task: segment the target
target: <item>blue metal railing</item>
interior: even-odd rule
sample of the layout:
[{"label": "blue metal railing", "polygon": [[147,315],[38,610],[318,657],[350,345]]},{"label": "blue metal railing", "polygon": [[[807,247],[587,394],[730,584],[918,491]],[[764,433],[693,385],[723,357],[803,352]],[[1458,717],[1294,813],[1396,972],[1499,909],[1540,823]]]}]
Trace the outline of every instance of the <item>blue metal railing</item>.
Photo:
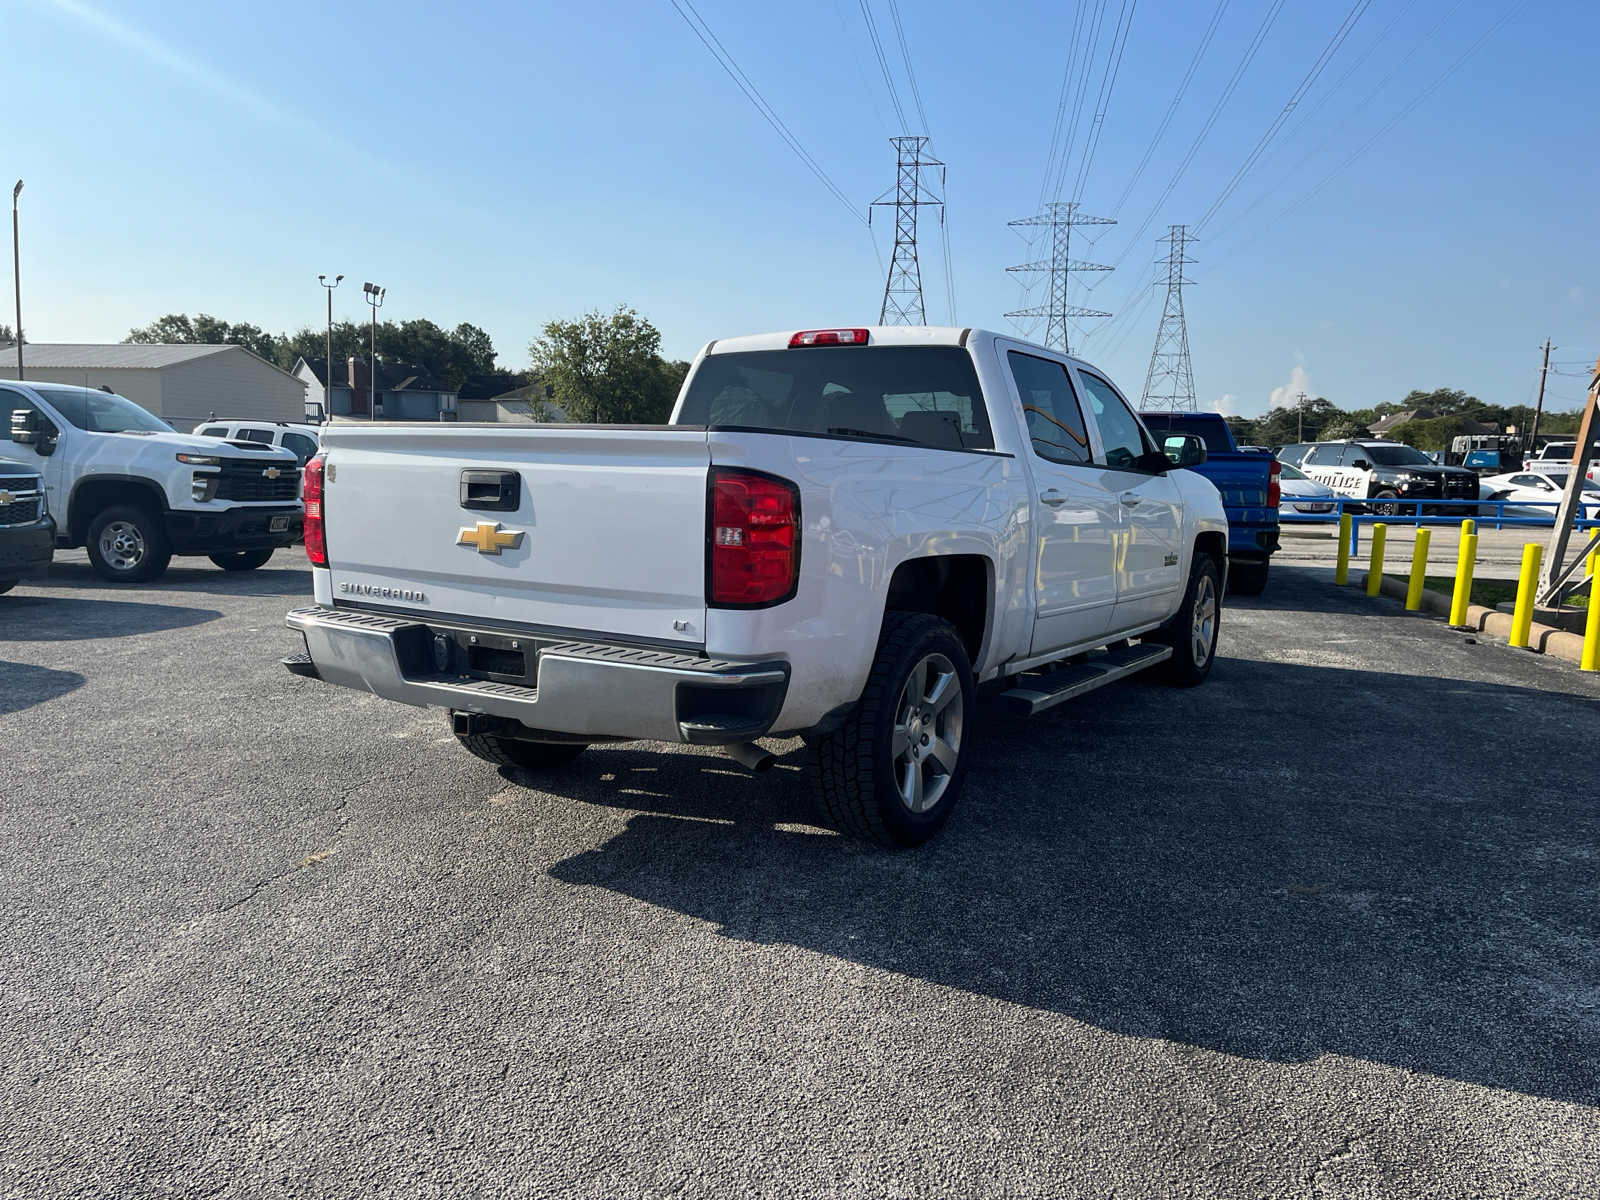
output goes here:
[{"label": "blue metal railing", "polygon": [[[1553,528],[1560,501],[1406,499],[1361,499],[1346,497],[1295,497],[1283,495],[1280,507],[1280,525],[1337,525],[1343,513],[1351,516],[1351,554],[1359,553],[1360,528],[1363,523],[1412,526],[1459,525],[1463,518],[1474,518],[1480,528]],[[1600,527],[1600,502],[1582,502],[1573,523],[1574,529],[1585,530]],[[1291,504],[1333,504],[1331,511],[1324,513],[1300,513],[1292,511]],[[1506,515],[1507,508],[1516,510],[1550,508],[1549,515]],[[1380,505],[1399,510],[1396,516],[1386,516],[1360,510]],[[1450,510],[1442,513],[1423,514],[1423,508]]]}]

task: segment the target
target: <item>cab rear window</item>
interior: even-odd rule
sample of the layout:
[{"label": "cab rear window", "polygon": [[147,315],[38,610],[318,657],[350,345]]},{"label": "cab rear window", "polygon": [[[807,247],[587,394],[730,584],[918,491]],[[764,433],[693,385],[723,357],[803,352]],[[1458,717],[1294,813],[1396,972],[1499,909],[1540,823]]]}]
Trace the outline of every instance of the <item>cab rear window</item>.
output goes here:
[{"label": "cab rear window", "polygon": [[762,351],[708,355],[695,373],[678,419],[678,423],[897,442],[951,450],[988,450],[995,445],[983,398],[969,354],[957,347],[845,347]]}]

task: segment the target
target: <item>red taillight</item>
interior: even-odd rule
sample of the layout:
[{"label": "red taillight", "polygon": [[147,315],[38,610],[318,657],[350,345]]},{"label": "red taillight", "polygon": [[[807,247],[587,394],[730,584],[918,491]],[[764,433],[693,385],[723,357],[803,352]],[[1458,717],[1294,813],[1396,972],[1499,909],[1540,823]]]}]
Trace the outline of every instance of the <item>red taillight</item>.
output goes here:
[{"label": "red taillight", "polygon": [[324,519],[324,454],[318,454],[307,463],[303,475],[304,526],[303,533],[307,555],[312,566],[328,566]]},{"label": "red taillight", "polygon": [[794,594],[798,575],[799,496],[797,488],[789,482],[751,471],[714,469],[712,475],[708,538],[709,542],[708,599],[712,605],[755,606],[779,603]]},{"label": "red taillight", "polygon": [[1276,508],[1280,506],[1281,498],[1281,487],[1280,483],[1281,463],[1275,459],[1270,462],[1269,488],[1267,494],[1267,507]]},{"label": "red taillight", "polygon": [[835,345],[865,345],[868,341],[868,330],[863,328],[841,328],[835,329],[802,331],[794,334],[789,341],[789,348]]}]

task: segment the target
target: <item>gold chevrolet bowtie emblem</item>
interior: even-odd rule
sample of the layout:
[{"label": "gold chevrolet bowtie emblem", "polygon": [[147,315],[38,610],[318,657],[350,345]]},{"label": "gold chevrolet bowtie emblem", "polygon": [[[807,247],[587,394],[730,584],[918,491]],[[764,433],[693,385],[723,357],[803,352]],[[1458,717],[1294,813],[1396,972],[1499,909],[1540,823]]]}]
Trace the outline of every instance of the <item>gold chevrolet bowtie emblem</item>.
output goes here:
[{"label": "gold chevrolet bowtie emblem", "polygon": [[4,505],[9,504],[13,501],[14,497],[12,493],[8,491],[0,490],[0,505]]},{"label": "gold chevrolet bowtie emblem", "polygon": [[521,530],[502,530],[498,522],[480,522],[474,527],[464,527],[459,530],[457,545],[474,546],[479,553],[499,555],[504,548],[518,548],[524,535]]},{"label": "gold chevrolet bowtie emblem", "polygon": [[282,472],[276,467],[269,467],[263,470],[262,475],[269,480],[275,480],[279,478]]}]

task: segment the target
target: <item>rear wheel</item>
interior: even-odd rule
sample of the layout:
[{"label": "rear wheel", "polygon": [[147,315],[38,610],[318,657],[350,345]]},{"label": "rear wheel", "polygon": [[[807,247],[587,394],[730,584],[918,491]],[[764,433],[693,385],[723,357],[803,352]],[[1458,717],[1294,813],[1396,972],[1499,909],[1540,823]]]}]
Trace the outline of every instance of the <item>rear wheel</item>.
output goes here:
[{"label": "rear wheel", "polygon": [[1396,491],[1386,489],[1375,494],[1370,509],[1376,515],[1390,518],[1399,516],[1401,511],[1401,504],[1394,502],[1399,499]]},{"label": "rear wheel", "polygon": [[1194,686],[1204,681],[1211,669],[1219,635],[1221,608],[1221,590],[1217,565],[1211,557],[1196,553],[1184,599],[1178,611],[1151,639],[1172,646],[1174,655],[1163,664],[1166,681],[1179,686]]},{"label": "rear wheel", "polygon": [[213,563],[226,571],[245,571],[257,569],[266,563],[274,553],[274,547],[212,554],[208,556]]},{"label": "rear wheel", "polygon": [[1241,595],[1253,596],[1260,595],[1267,585],[1269,570],[1269,559],[1258,562],[1230,562],[1227,585],[1229,591]]},{"label": "rear wheel", "polygon": [[541,742],[527,741],[491,734],[468,734],[456,733],[456,737],[462,746],[475,756],[494,765],[514,767],[526,770],[549,770],[572,763],[587,748],[587,744],[580,742]]},{"label": "rear wheel", "polygon": [[145,508],[128,505],[111,507],[101,511],[89,523],[86,534],[87,551],[92,567],[102,578],[119,583],[145,582],[159,578],[166,570],[172,555],[169,541],[159,515]]},{"label": "rear wheel", "polygon": [[834,828],[888,846],[913,847],[933,837],[947,820],[961,793],[975,711],[976,687],[964,647],[953,626],[930,614],[889,613],[862,699],[840,729],[817,739],[822,815]]}]

